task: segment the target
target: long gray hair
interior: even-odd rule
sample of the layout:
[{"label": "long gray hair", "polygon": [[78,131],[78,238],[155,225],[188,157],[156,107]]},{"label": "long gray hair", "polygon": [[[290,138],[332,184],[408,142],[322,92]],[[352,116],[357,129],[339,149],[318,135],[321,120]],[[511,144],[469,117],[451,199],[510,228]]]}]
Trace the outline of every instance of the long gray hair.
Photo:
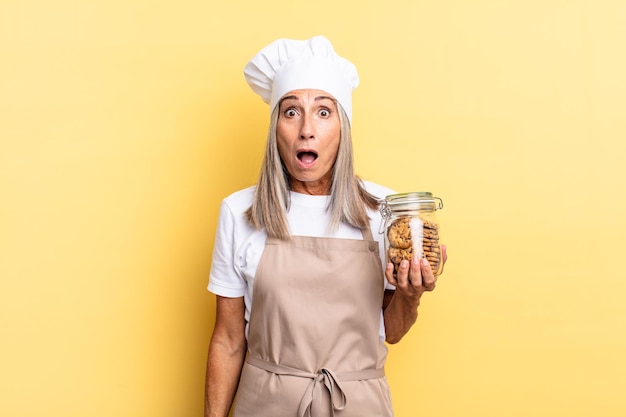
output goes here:
[{"label": "long gray hair", "polygon": [[[246,218],[257,229],[266,229],[268,236],[285,240],[290,239],[290,233],[286,217],[290,204],[290,190],[289,175],[280,157],[278,149],[276,132],[280,105],[277,105],[271,115],[270,124],[265,153],[258,182],[251,207],[245,212]],[[331,211],[331,221],[329,225],[329,231],[335,230],[342,222],[364,231],[369,225],[369,219],[366,208],[374,209],[378,208],[378,199],[366,191],[361,180],[354,173],[353,151],[350,124],[343,108],[337,102],[341,131],[341,137],[336,160],[333,167],[329,206],[327,209]]]}]

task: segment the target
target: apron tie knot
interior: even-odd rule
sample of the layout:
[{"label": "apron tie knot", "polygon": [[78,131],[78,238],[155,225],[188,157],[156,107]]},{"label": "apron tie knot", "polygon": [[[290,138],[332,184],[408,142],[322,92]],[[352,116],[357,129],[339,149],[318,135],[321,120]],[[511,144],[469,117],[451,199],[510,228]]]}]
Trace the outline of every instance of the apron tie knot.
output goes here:
[{"label": "apron tie knot", "polygon": [[324,386],[330,395],[331,407],[331,416],[334,416],[335,410],[340,411],[344,409],[346,404],[346,397],[340,384],[336,374],[331,370],[327,368],[322,368],[309,384],[302,398],[299,409],[298,417],[312,417],[311,409],[319,409],[323,395],[323,388]]},{"label": "apron tie knot", "polygon": [[381,378],[385,375],[384,368],[368,369],[356,371],[347,371],[336,373],[328,368],[324,367],[317,373],[311,373],[271,362],[249,354],[245,361],[250,365],[278,375],[286,375],[301,378],[307,378],[311,380],[306,389],[301,400],[298,411],[298,417],[313,417],[319,414],[319,410],[323,407],[325,403],[324,399],[326,395],[324,389],[327,391],[330,398],[330,412],[332,417],[336,411],[341,411],[346,407],[347,399],[343,389],[339,382],[356,381],[360,381]]}]

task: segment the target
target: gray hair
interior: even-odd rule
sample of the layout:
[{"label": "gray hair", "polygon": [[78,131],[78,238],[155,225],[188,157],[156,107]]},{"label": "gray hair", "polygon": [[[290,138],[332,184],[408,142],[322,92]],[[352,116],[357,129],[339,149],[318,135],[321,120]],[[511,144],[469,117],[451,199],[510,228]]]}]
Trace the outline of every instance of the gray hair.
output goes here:
[{"label": "gray hair", "polygon": [[[290,194],[289,175],[280,157],[278,149],[276,132],[280,105],[277,105],[271,115],[265,153],[258,182],[251,207],[244,214],[252,226],[259,230],[265,228],[268,236],[284,240],[288,240],[291,236],[287,222],[286,215],[290,205]],[[333,167],[329,206],[327,209],[331,211],[331,221],[329,225],[329,231],[336,230],[342,222],[359,229],[364,230],[369,226],[368,208],[375,210],[378,206],[378,199],[366,191],[361,180],[354,174],[353,150],[350,123],[342,106],[338,104],[341,133],[340,142],[336,159]]]}]

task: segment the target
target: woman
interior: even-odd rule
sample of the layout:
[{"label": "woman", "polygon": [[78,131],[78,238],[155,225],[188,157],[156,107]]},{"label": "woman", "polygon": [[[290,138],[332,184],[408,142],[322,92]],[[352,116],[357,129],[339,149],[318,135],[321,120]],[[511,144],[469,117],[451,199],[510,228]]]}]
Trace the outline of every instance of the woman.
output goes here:
[{"label": "woman", "polygon": [[392,416],[393,412],[384,367],[387,350],[384,342],[397,343],[416,320],[421,293],[434,289],[436,280],[426,260],[403,261],[394,279],[392,263],[383,268],[382,236],[376,233],[381,222],[377,201],[394,191],[356,178],[353,168],[351,135],[352,91],[359,83],[356,68],[347,60],[338,56],[327,39],[316,37],[306,41],[280,39],[267,46],[250,61],[244,71],[249,85],[270,105],[271,121],[261,175],[257,186],[234,193],[222,202],[208,289],[217,295],[216,323],[209,348],[205,416],[227,416],[236,393],[234,417],[287,416]]}]

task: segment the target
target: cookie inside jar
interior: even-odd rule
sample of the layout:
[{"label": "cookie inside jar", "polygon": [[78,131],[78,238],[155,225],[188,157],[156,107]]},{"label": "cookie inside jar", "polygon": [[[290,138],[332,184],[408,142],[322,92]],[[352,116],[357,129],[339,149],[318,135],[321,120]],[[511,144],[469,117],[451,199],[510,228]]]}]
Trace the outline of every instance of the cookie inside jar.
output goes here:
[{"label": "cookie inside jar", "polygon": [[391,262],[394,266],[394,276],[396,275],[401,261],[405,259],[410,262],[416,254],[418,258],[426,258],[430,264],[431,268],[436,276],[438,275],[441,264],[441,249],[439,239],[439,227],[438,223],[428,218],[428,216],[412,215],[396,217],[389,225],[387,229],[387,240],[388,244],[387,255],[388,262]]},{"label": "cookie inside jar", "polygon": [[387,195],[380,203],[379,209],[382,217],[381,227],[378,232],[385,235],[385,248],[387,261],[394,265],[394,276],[396,275],[402,260],[412,261],[414,257],[427,259],[435,276],[441,274],[442,264],[439,223],[435,212],[443,208],[443,202],[441,198],[433,196],[431,192],[411,192],[409,193]]}]

